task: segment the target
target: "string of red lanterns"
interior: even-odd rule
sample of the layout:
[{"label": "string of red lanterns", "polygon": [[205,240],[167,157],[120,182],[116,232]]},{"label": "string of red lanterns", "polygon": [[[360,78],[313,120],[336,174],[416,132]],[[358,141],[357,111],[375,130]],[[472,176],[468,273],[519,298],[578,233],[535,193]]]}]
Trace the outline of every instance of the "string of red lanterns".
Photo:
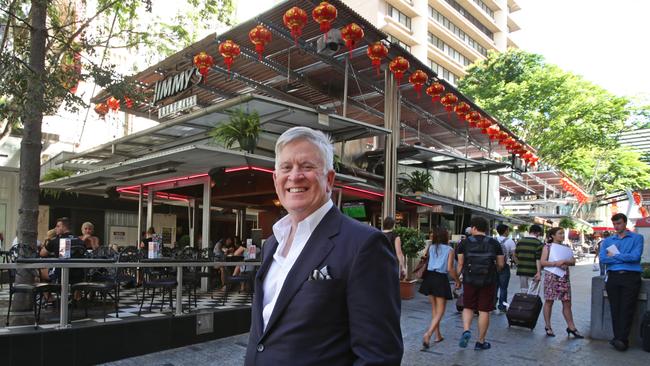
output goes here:
[{"label": "string of red lanterns", "polygon": [[562,188],[566,191],[573,194],[581,205],[589,201],[589,197],[582,189],[566,178],[562,178],[560,181]]},{"label": "string of red lanterns", "polygon": [[[453,93],[448,93],[442,96],[446,89],[442,83],[435,81],[426,88],[426,92],[431,98],[432,103],[440,102],[448,113],[455,112],[460,120],[467,121],[470,128],[479,128],[481,133],[487,135],[492,141],[496,140],[510,152],[521,157],[529,166],[535,166],[539,158],[534,154],[527,150],[506,132],[501,130],[497,124],[484,117],[478,112],[472,110],[469,104],[463,101],[459,102],[459,98]],[[290,31],[296,45],[308,20],[307,12],[299,7],[295,6],[284,12],[283,23]],[[311,11],[312,18],[319,24],[321,32],[327,35],[338,15],[336,7],[326,1],[322,1]],[[261,61],[265,47],[271,40],[271,32],[262,25],[257,25],[249,33],[249,38],[255,47]],[[357,43],[364,38],[364,30],[357,23],[351,23],[341,28],[341,35],[349,51],[353,50]],[[379,77],[381,64],[388,55],[388,49],[382,41],[370,43],[366,52]],[[219,45],[218,50],[223,58],[229,73],[235,58],[240,54],[240,47],[231,40],[227,40]],[[398,55],[389,63],[388,68],[394,75],[399,85],[410,67],[408,60]],[[422,89],[428,83],[429,77],[425,71],[415,70],[409,77],[409,81],[413,86],[420,99]],[[195,64],[205,79],[214,62],[211,56],[205,52],[201,52],[194,57]],[[125,99],[127,108],[131,108],[133,104]]]}]

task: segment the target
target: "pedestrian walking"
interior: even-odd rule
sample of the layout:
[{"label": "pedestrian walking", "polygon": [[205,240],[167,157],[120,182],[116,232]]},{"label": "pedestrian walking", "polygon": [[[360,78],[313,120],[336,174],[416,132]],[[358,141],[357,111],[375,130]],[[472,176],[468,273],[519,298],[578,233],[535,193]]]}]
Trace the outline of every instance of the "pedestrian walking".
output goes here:
[{"label": "pedestrian walking", "polygon": [[406,271],[405,258],[401,248],[401,238],[394,232],[395,220],[392,216],[388,216],[384,219],[382,228],[384,233],[388,239],[391,244],[391,248],[398,260],[399,268],[399,278],[401,279],[406,276]]},{"label": "pedestrian walking", "polygon": [[501,312],[505,312],[507,309],[506,305],[508,301],[508,288],[511,275],[510,268],[510,259],[516,248],[515,242],[509,237],[510,229],[506,224],[499,224],[496,229],[498,234],[497,240],[501,246],[504,256],[504,266],[502,270],[497,273],[497,293],[495,297],[497,311]]},{"label": "pedestrian walking", "polygon": [[599,260],[599,255],[602,244],[610,235],[610,231],[604,231],[602,234],[602,239],[598,241],[598,242],[595,248],[594,265],[598,262],[598,266],[599,274],[600,276],[604,276],[606,272],[606,265],[600,261]]},{"label": "pedestrian walking", "polygon": [[568,337],[572,335],[576,338],[584,338],[577,330],[573,319],[571,297],[571,287],[569,269],[570,266],[575,266],[576,260],[570,247],[564,244],[564,229],[559,227],[554,227],[549,230],[547,243],[545,245],[542,252],[541,264],[544,268],[544,297],[545,301],[543,310],[546,335],[553,338],[555,335],[552,328],[551,321],[552,308],[555,300],[562,301],[562,312],[567,324],[566,332]]},{"label": "pedestrian walking", "polygon": [[616,233],[605,239],[601,245],[599,255],[601,263],[607,266],[606,282],[605,286],[609,299],[614,337],[609,343],[619,351],[626,351],[629,345],[629,335],[632,324],[641,285],[641,267],[640,262],[644,248],[643,236],[627,230],[627,218],[624,214],[620,213],[612,216],[611,220]]},{"label": "pedestrian walking", "polygon": [[423,349],[429,349],[432,335],[436,336],[434,343],[442,342],[444,339],[440,331],[440,322],[445,312],[447,300],[453,299],[449,281],[448,275],[454,280],[456,288],[460,288],[460,282],[456,271],[454,267],[454,251],[448,244],[449,239],[447,230],[440,229],[431,233],[431,242],[424,252],[428,253],[428,261],[427,268],[423,276],[423,281],[420,287],[419,292],[428,297],[432,308],[432,319],[429,327],[424,334],[422,343]]},{"label": "pedestrian walking", "polygon": [[478,324],[479,335],[474,350],[485,350],[491,348],[491,344],[485,340],[489,325],[489,313],[495,309],[494,297],[496,293],[497,273],[504,267],[504,257],[500,244],[493,238],[486,235],[488,228],[488,221],[482,217],[475,216],[471,220],[471,236],[460,243],[457,249],[458,260],[457,271],[462,274],[464,310],[462,314],[464,331],[461,336],[459,343],[460,348],[466,348],[471,336],[470,329],[475,310],[479,311]]},{"label": "pedestrian walking", "polygon": [[542,234],[542,228],[538,225],[531,225],[529,229],[528,234],[517,242],[514,257],[515,262],[517,265],[517,271],[516,273],[520,280],[520,289],[521,293],[527,293],[529,287],[529,283],[531,280],[540,281],[541,277],[541,265],[540,260],[543,244],[539,239]]}]

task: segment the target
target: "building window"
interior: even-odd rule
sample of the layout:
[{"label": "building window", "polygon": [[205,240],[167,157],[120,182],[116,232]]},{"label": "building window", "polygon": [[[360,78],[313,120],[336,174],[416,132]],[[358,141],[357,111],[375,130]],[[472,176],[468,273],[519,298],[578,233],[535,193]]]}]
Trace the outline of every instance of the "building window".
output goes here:
[{"label": "building window", "polygon": [[493,39],[493,33],[477,19],[472,15],[464,8],[454,0],[444,0],[448,3],[457,11],[464,17],[468,20],[482,32],[487,35],[491,39]]},{"label": "building window", "polygon": [[481,0],[473,0],[481,9],[493,19],[494,19],[494,12]]},{"label": "building window", "polygon": [[387,15],[394,19],[406,27],[410,30],[411,30],[411,18],[397,9],[390,5],[388,5],[388,10]]},{"label": "building window", "polygon": [[447,18],[436,10],[433,7],[429,6],[429,16],[437,22],[449,30],[465,43],[477,51],[482,55],[487,57],[487,49],[479,44],[479,43],[469,36],[462,30],[454,24]]},{"label": "building window", "polygon": [[400,46],[406,50],[408,52],[412,51],[411,50],[411,47],[407,44],[403,42],[397,38],[389,34],[388,37],[388,39],[391,43],[396,44]]},{"label": "building window", "polygon": [[434,62],[433,60],[429,59],[429,66],[438,76],[439,77],[444,79],[450,83],[454,85],[456,85],[460,77],[456,75],[450,71]]},{"label": "building window", "polygon": [[464,66],[468,66],[471,62],[470,60],[455,49],[447,44],[436,36],[430,32],[428,32],[428,42],[442,51],[454,60]]}]

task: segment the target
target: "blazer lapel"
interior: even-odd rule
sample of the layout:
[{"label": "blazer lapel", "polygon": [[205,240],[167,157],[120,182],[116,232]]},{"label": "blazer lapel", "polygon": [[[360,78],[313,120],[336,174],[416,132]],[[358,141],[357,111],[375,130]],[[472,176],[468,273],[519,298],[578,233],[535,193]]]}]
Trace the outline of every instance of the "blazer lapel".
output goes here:
[{"label": "blazer lapel", "polygon": [[257,329],[258,330],[257,339],[261,338],[264,327],[262,314],[264,293],[263,292],[263,281],[265,276],[268,271],[273,260],[274,253],[276,252],[278,246],[278,242],[273,235],[265,242],[265,247],[269,246],[267,251],[264,256],[262,264],[256,274],[256,278],[254,282],[255,289],[254,290],[254,299],[253,303],[252,316],[258,317],[257,319],[251,319],[258,324]]},{"label": "blazer lapel", "polygon": [[341,218],[338,208],[334,206],[328,212],[313,232],[310,237],[286,278],[279,295],[268,323],[261,337],[265,337],[288,305],[295,294],[301,286],[307,279],[312,271],[319,265],[332,249],[334,245],[331,241],[330,238],[337,234],[339,230]]}]

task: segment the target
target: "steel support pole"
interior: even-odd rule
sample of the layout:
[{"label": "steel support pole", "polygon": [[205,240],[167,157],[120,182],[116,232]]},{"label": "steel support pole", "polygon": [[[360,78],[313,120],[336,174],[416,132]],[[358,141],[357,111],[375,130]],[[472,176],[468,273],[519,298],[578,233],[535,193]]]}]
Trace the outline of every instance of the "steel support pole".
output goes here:
[{"label": "steel support pole", "polygon": [[[202,240],[201,245],[203,249],[209,248],[210,244],[210,218],[211,196],[211,191],[210,178],[206,176],[206,180],[203,185],[202,226]],[[208,278],[202,278],[201,283],[201,291],[208,291]]]},{"label": "steel support pole", "polygon": [[136,247],[139,247],[140,241],[141,239],[142,227],[143,211],[142,213],[143,207],[143,187],[141,183],[139,186],[138,207],[138,214],[137,233],[138,237],[136,238],[137,242],[135,243]]},{"label": "steel support pole", "polygon": [[60,319],[59,328],[67,328],[71,326],[68,324],[69,314],[68,315],[69,307],[69,300],[68,302],[69,294],[69,268],[63,267],[65,268],[60,268],[61,272],[61,286],[60,309]]},{"label": "steel support pole", "polygon": [[385,90],[384,127],[392,131],[386,140],[385,155],[385,191],[383,209],[383,217],[389,216],[395,217],[396,205],[396,189],[397,161],[397,147],[399,146],[400,116],[400,96],[393,75],[387,70],[385,70]]},{"label": "steel support pole", "polygon": [[155,192],[152,188],[148,188],[147,204],[147,208],[146,225],[147,229],[153,226],[153,204]]}]

